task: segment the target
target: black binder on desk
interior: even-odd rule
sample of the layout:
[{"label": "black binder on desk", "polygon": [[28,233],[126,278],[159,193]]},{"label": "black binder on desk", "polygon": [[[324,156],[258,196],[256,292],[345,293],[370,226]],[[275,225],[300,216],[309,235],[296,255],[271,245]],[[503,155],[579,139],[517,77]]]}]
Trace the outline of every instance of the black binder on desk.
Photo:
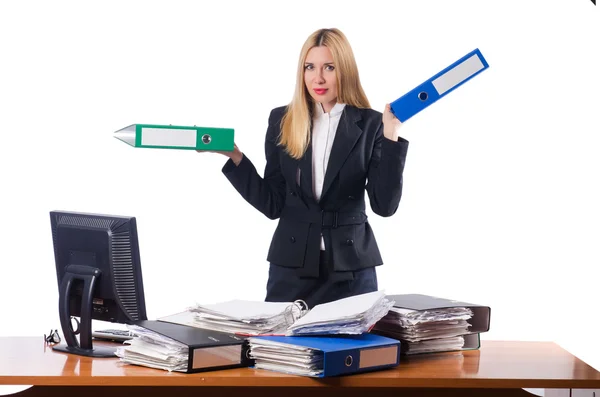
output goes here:
[{"label": "black binder on desk", "polygon": [[387,295],[387,298],[394,301],[394,307],[419,311],[434,310],[459,307],[469,308],[474,315],[467,321],[470,325],[469,330],[470,334],[486,332],[489,331],[491,310],[490,307],[486,306],[426,295],[418,294],[399,294],[395,295]]},{"label": "black binder on desk", "polygon": [[189,346],[188,367],[186,373],[192,373],[206,371],[253,366],[254,361],[249,358],[249,347],[247,339],[233,334],[226,333],[166,322],[149,320],[142,320],[134,324]]}]

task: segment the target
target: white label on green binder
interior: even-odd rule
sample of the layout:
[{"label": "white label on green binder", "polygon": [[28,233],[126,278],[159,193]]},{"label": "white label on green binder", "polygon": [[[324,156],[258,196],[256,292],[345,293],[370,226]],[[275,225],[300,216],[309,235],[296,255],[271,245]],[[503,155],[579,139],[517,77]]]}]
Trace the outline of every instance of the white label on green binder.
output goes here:
[{"label": "white label on green binder", "polygon": [[455,86],[468,78],[480,70],[485,68],[477,54],[475,54],[439,77],[432,81],[432,83],[439,95],[441,95]]},{"label": "white label on green binder", "polygon": [[197,139],[197,131],[194,129],[146,128],[141,128],[141,142],[142,146],[157,146],[180,147],[195,147]]}]

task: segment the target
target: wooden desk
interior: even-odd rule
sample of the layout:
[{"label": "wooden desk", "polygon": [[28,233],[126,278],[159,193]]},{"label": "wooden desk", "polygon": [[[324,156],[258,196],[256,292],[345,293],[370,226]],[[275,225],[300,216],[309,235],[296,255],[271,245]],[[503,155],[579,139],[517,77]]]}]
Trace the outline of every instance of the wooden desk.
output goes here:
[{"label": "wooden desk", "polygon": [[0,337],[0,385],[35,385],[18,396],[99,396],[120,397],[168,395],[172,397],[201,396],[241,396],[280,397],[307,396],[312,397],[338,395],[358,397],[402,395],[407,396],[532,396],[521,388],[583,388],[600,389],[600,373],[555,344],[546,342],[516,342],[482,341],[482,348],[476,351],[441,353],[402,358],[400,366],[390,370],[335,378],[317,379],[287,375],[274,372],[246,368],[190,374],[175,373],[122,364],[116,358],[95,359],[56,352],[45,346],[42,336],[38,338],[24,337]]}]

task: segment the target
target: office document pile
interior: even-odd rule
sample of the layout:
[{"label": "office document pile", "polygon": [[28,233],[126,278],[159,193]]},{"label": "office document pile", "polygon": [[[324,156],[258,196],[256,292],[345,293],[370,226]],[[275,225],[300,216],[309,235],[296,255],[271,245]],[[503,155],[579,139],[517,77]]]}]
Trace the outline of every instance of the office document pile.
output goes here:
[{"label": "office document pile", "polygon": [[215,369],[223,369],[249,366],[247,343],[245,338],[236,335],[192,327],[184,325],[152,320],[141,320],[129,327],[135,338],[125,342],[130,345],[118,349],[116,353],[124,363],[147,366],[159,369],[189,373]]},{"label": "office document pile", "polygon": [[129,341],[125,342],[126,344],[117,348],[116,354],[124,363],[143,366],[170,371],[184,371],[187,367],[189,355],[189,349],[186,345],[175,340],[139,326],[129,325],[128,327],[135,337]]},{"label": "office document pile", "polygon": [[473,313],[469,308],[461,307],[454,307],[435,310],[429,310],[423,311],[393,307],[384,318],[375,325],[374,330],[379,333],[403,341],[406,345],[406,354],[414,354],[439,351],[448,351],[461,349],[464,345],[464,339],[463,335],[468,334],[470,325],[467,320],[472,319]]},{"label": "office document pile", "polygon": [[[305,376],[321,376],[344,373],[345,371],[360,372],[359,367],[354,367],[341,361],[341,357],[358,356],[361,349],[376,348],[392,348],[394,352],[387,359],[381,360],[373,359],[371,365],[376,366],[396,365],[400,349],[398,341],[375,335],[368,335],[369,331],[379,320],[385,316],[393,305],[393,301],[387,299],[384,292],[379,291],[354,296],[315,306],[288,328],[285,336],[250,337],[248,341],[251,358],[255,360],[255,367],[270,370]],[[326,356],[337,354],[337,359],[332,357],[328,363]],[[383,346],[391,343],[391,347]],[[364,369],[369,367],[364,363]]]},{"label": "office document pile", "polygon": [[357,335],[333,336],[279,336],[253,337],[249,338],[250,352],[250,358],[255,360],[255,368],[287,373],[296,375],[318,377],[333,376],[393,367],[399,363],[400,342],[393,339],[369,333]]},{"label": "office document pile", "polygon": [[375,323],[384,317],[393,305],[393,302],[387,299],[384,292],[376,291],[317,305],[310,310],[303,301],[289,302],[270,302],[239,300],[233,300],[214,304],[196,305],[190,308],[185,312],[160,318],[159,320],[206,329],[249,336],[266,335],[321,335],[344,334],[361,334],[369,331]]},{"label": "office document pile", "polygon": [[321,335],[344,334],[362,334],[367,332],[380,320],[384,317],[393,306],[394,302],[387,299],[384,292],[380,291],[376,291],[346,298],[323,304],[317,305],[305,315],[289,326],[286,335]]},{"label": "office document pile", "polygon": [[236,333],[244,335],[277,334],[285,333],[287,328],[307,312],[307,308],[303,301],[291,302],[266,302],[239,300],[232,300],[220,303],[204,305],[196,305],[188,310],[194,314],[191,324],[199,328],[210,329],[221,332]]},{"label": "office document pile", "polygon": [[321,377],[355,373],[392,367],[400,363],[400,356],[404,355],[477,349],[480,345],[480,333],[489,330],[490,307],[419,294],[387,295],[382,291],[375,291],[321,304],[309,309],[303,301],[289,302],[273,302],[234,300],[211,304],[197,304],[182,312],[129,327],[136,337],[117,352],[124,362],[172,371],[195,372],[212,368],[230,368],[234,366],[244,366],[305,376]]},{"label": "office document pile", "polygon": [[[211,360],[211,368],[243,364],[245,356],[258,368],[271,369],[308,376],[325,376],[329,374],[367,370],[369,366],[365,364],[358,368],[360,349],[389,348],[389,353],[382,359],[369,359],[370,367],[380,362],[379,367],[397,365],[399,359],[400,341],[369,333],[375,324],[385,316],[393,305],[382,290],[350,297],[318,305],[309,310],[302,301],[282,303],[234,300],[213,304],[196,305],[183,312],[160,318],[156,321],[145,321],[147,329],[134,325],[128,327],[135,336],[126,347],[119,348],[118,355],[124,363],[146,366],[170,371],[193,372],[197,369],[208,368],[193,365],[192,361],[199,361],[199,357],[211,353],[222,357],[218,360]],[[347,355],[354,354],[356,362],[354,368],[331,357],[328,365],[325,357],[340,351]],[[210,343],[199,334],[213,332]],[[244,338],[245,344],[232,342],[231,338]],[[230,348],[238,357],[223,358],[228,353]],[[278,344],[267,338],[281,338]],[[310,345],[299,347],[308,340]],[[219,339],[219,343],[214,343],[215,338]]]},{"label": "office document pile", "polygon": [[255,360],[255,368],[269,370],[303,376],[320,376],[323,372],[324,356],[323,352],[315,348],[286,343],[279,341],[273,341],[266,338],[254,337],[249,339],[251,358]]}]

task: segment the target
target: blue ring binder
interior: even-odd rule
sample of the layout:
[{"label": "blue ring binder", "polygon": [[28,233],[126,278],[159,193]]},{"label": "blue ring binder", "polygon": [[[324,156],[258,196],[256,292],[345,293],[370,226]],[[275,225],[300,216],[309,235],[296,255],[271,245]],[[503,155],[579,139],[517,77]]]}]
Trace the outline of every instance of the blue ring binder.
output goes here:
[{"label": "blue ring binder", "polygon": [[479,49],[475,49],[424,82],[399,98],[392,102],[390,105],[392,113],[402,122],[404,122],[451,92],[485,70],[489,68],[489,65],[481,53]]}]

